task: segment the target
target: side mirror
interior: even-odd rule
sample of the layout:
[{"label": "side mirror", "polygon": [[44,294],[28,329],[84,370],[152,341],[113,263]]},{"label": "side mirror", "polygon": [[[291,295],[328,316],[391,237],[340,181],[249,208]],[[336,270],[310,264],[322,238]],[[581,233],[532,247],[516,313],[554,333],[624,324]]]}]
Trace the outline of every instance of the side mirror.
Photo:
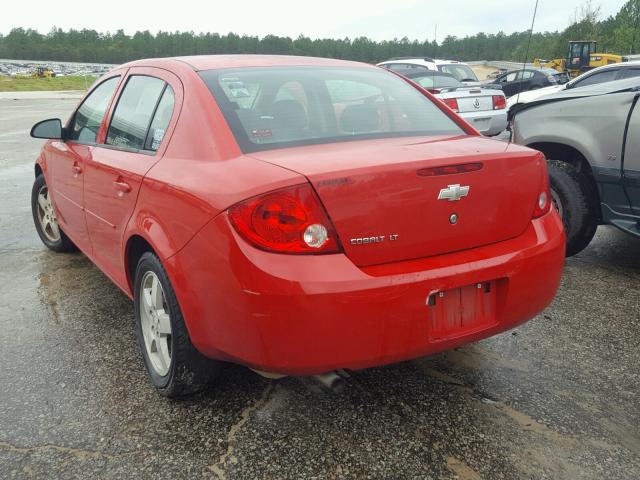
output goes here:
[{"label": "side mirror", "polygon": [[31,137],[35,138],[48,139],[63,139],[63,130],[61,120],[56,118],[57,119],[49,119],[41,121],[35,124],[32,128],[30,132]]}]

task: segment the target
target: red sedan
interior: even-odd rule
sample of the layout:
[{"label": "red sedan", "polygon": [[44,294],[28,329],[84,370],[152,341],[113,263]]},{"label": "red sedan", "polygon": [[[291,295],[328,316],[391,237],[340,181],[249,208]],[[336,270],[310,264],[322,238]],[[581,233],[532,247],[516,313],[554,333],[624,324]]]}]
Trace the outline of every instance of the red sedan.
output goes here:
[{"label": "red sedan", "polygon": [[358,63],[316,58],[241,55],[142,60],[118,67],[96,82],[64,127],[59,119],[41,121],[32,128],[34,138],[47,138],[35,166],[32,206],[37,231],[45,245],[55,251],[81,250],[134,301],[138,339],[151,380],[160,392],[171,397],[186,393],[213,379],[221,361],[234,361],[262,371],[302,375],[387,364],[457,347],[510,329],[538,314],[554,297],[563,269],[565,242],[562,223],[550,205],[545,158],[537,151],[484,138],[428,92],[386,70]]}]

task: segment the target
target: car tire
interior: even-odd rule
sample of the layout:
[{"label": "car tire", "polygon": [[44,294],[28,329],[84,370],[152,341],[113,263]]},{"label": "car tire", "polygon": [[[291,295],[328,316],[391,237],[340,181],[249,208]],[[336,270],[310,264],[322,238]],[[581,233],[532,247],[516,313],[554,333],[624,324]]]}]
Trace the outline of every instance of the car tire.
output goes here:
[{"label": "car tire", "polygon": [[150,252],[144,252],[137,265],[134,284],[134,295],[136,330],[136,336],[149,377],[159,393],[170,398],[176,398],[197,392],[213,381],[220,371],[220,362],[208,359],[195,349],[189,337],[175,293],[164,268],[158,257]]},{"label": "car tire", "polygon": [[49,196],[48,188],[43,174],[41,173],[36,178],[33,184],[31,196],[31,204],[32,214],[37,233],[46,247],[55,252],[70,252],[75,251],[78,249],[57,224],[57,220],[55,212]]},{"label": "car tire", "polygon": [[566,247],[566,256],[572,256],[582,251],[590,242],[595,234],[598,224],[597,216],[594,206],[594,193],[587,178],[573,166],[568,163],[557,160],[548,160],[548,166],[551,194],[553,205],[559,213],[563,221],[567,240]]}]

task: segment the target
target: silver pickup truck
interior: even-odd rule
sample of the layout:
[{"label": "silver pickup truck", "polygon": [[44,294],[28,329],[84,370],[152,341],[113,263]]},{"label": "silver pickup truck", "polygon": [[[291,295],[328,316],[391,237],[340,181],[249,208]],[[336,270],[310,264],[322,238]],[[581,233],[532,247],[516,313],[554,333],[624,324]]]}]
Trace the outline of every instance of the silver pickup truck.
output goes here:
[{"label": "silver pickup truck", "polygon": [[552,201],[563,219],[567,236],[567,256],[574,255],[584,249],[592,239],[599,224],[611,224],[635,236],[640,235],[640,77],[561,91],[519,106],[513,113],[511,129],[513,142],[542,151],[547,157]]}]

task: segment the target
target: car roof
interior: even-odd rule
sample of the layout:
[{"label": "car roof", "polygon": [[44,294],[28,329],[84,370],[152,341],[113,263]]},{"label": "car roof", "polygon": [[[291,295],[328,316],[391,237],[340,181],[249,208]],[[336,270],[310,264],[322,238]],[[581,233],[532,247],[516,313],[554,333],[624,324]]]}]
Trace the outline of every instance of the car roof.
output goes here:
[{"label": "car roof", "polygon": [[268,55],[238,54],[236,55],[200,55],[138,60],[125,64],[124,67],[149,66],[178,62],[188,65],[196,71],[227,68],[294,66],[304,66],[333,67],[338,66],[347,67],[376,68],[371,65],[359,62],[314,57],[279,55]]}]

